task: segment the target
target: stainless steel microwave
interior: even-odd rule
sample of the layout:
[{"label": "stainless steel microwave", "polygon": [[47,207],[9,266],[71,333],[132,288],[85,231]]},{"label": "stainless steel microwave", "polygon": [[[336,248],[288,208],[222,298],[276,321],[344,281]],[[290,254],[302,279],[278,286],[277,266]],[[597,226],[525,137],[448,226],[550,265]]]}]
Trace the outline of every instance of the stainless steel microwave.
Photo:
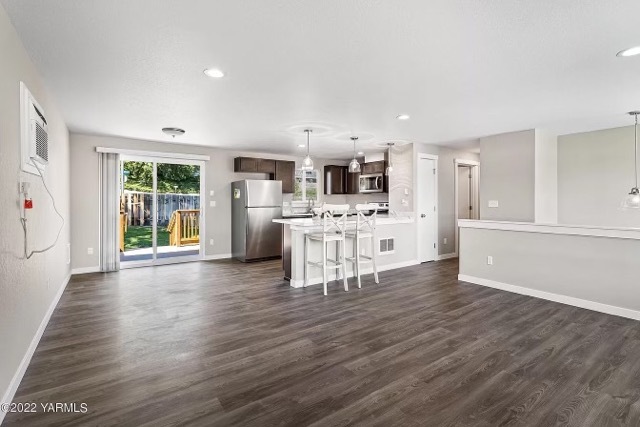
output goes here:
[{"label": "stainless steel microwave", "polygon": [[361,175],[359,179],[359,193],[373,193],[384,192],[384,177],[382,173],[375,174]]}]

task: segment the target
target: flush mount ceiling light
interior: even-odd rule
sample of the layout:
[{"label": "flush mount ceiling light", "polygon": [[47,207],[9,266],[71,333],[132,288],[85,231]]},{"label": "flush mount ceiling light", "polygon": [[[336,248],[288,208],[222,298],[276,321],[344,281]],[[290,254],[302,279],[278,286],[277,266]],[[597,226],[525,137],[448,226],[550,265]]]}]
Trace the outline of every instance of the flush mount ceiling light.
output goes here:
[{"label": "flush mount ceiling light", "polygon": [[359,138],[356,136],[351,136],[350,138],[353,143],[353,158],[349,164],[348,168],[348,172],[351,173],[358,173],[362,170],[361,169],[360,165],[356,158],[356,142]]},{"label": "flush mount ceiling light", "polygon": [[305,129],[304,132],[306,133],[307,137],[307,155],[303,160],[302,164],[301,169],[305,171],[309,171],[313,170],[314,165],[312,160],[310,156],[310,133],[314,131],[311,129]]},{"label": "flush mount ceiling light", "polygon": [[225,75],[221,70],[213,68],[209,68],[211,69],[206,69],[204,70],[204,74],[210,77],[215,78],[221,78]]},{"label": "flush mount ceiling light", "polygon": [[640,46],[636,46],[621,51],[616,54],[616,56],[621,57],[627,57],[634,56],[640,54]]},{"label": "flush mount ceiling light", "polygon": [[298,144],[298,148],[303,148],[307,146],[304,144]]},{"label": "flush mount ceiling light", "polygon": [[392,147],[396,145],[392,142],[388,142],[390,143],[387,143],[388,147],[388,164],[385,173],[388,177],[393,171],[392,156]]},{"label": "flush mount ceiling light", "polygon": [[358,151],[358,153],[357,154],[361,156],[365,154],[364,153],[363,151]]},{"label": "flush mount ceiling light", "polygon": [[395,119],[400,120],[409,120],[410,118],[411,117],[407,114],[401,114],[395,117],[397,118]]},{"label": "flush mount ceiling light", "polygon": [[635,117],[635,146],[634,156],[635,174],[635,179],[634,183],[635,185],[627,196],[622,203],[622,207],[626,209],[640,209],[640,192],[638,184],[638,115],[640,115],[640,111],[632,111],[627,114],[631,115]]},{"label": "flush mount ceiling light", "polygon": [[181,136],[185,134],[185,130],[175,127],[164,127],[166,128],[162,128],[162,132],[173,137],[174,138],[177,136]]}]

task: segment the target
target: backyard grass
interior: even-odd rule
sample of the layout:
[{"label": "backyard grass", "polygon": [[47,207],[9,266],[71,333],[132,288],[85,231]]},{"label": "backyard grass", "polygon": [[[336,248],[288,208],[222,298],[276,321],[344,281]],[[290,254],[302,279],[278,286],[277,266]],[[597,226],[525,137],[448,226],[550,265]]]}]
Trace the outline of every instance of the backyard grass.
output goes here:
[{"label": "backyard grass", "polygon": [[[129,226],[127,231],[125,234],[125,251],[128,250],[144,248],[152,248],[152,226]],[[165,227],[158,226],[158,246],[169,246],[169,233]]]}]

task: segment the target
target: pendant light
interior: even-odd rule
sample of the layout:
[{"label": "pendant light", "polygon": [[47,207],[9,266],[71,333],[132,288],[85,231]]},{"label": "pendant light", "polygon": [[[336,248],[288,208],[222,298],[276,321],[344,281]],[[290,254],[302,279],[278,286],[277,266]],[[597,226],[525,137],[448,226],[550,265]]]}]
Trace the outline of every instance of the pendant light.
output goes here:
[{"label": "pendant light", "polygon": [[638,115],[640,115],[640,111],[632,111],[627,114],[631,115],[635,117],[635,146],[634,156],[635,174],[635,185],[622,203],[622,207],[626,209],[640,209],[640,192],[638,184]]},{"label": "pendant light", "polygon": [[307,154],[302,163],[301,169],[305,171],[309,171],[313,170],[314,166],[313,162],[310,156],[310,134],[312,131],[312,129],[305,129],[304,131],[307,135]]},{"label": "pendant light", "polygon": [[388,142],[390,143],[387,143],[388,147],[388,163],[387,167],[385,171],[385,175],[389,175],[393,172],[392,155],[392,147],[396,144],[392,142]]},{"label": "pendant light", "polygon": [[353,158],[350,163],[348,167],[348,172],[351,173],[360,173],[361,169],[360,165],[356,158],[356,142],[359,138],[357,136],[353,136],[349,139],[351,139],[353,143]]}]

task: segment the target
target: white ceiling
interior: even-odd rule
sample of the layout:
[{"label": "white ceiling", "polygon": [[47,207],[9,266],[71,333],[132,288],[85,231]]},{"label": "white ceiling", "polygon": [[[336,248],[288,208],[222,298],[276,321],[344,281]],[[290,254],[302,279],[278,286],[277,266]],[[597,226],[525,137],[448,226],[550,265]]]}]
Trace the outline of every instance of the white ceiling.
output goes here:
[{"label": "white ceiling", "polygon": [[[616,51],[640,44],[640,0],[502,0],[482,1],[460,0],[145,0],[127,1],[81,0],[1,0],[61,109],[71,131],[170,141],[159,129],[175,125],[188,131],[180,142],[280,153],[303,152],[304,127],[313,126],[312,153],[326,157],[348,156],[351,148],[349,134],[361,135],[361,149],[370,150],[387,140],[403,140],[471,148],[479,136],[539,127],[563,134],[632,124],[624,112],[640,108],[640,57],[616,58]],[[216,81],[202,74],[206,67],[218,67],[228,75]],[[400,112],[412,115],[408,122],[394,119]]]}]

